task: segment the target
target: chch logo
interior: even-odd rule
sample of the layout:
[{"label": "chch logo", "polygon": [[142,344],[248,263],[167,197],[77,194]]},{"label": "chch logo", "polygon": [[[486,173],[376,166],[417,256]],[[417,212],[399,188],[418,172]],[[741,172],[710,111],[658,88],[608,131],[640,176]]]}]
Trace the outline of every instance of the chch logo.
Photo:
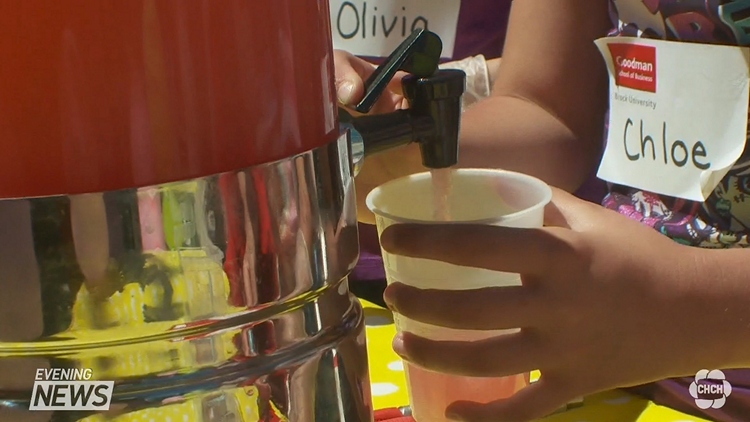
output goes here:
[{"label": "chch logo", "polygon": [[708,370],[704,369],[697,372],[695,376],[695,380],[690,384],[689,389],[690,394],[695,400],[696,405],[701,409],[707,409],[711,408],[716,409],[722,408],[725,405],[727,397],[731,396],[732,388],[731,384],[727,381],[724,373],[720,370]]}]

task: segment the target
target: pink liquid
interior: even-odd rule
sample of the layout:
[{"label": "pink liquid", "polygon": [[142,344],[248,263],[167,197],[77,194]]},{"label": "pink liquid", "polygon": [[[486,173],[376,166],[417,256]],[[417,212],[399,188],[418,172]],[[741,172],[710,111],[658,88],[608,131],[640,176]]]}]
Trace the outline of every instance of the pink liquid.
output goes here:
[{"label": "pink liquid", "polygon": [[[485,378],[465,377],[442,374],[426,370],[417,366],[405,363],[405,368],[409,389],[412,412],[417,422],[438,422],[449,421],[445,417],[445,410],[451,403],[462,400],[485,403],[509,397],[528,385],[530,376],[526,374],[497,378]],[[452,190],[452,175],[450,169],[435,169],[431,171],[432,180],[434,217],[435,221],[451,221],[451,212],[448,200]]]},{"label": "pink liquid", "polygon": [[482,403],[486,403],[509,397],[525,387],[529,384],[529,374],[497,378],[479,378],[455,376],[436,373],[410,364],[405,363],[405,369],[410,392],[411,406],[414,419],[418,422],[446,422],[450,421],[445,417],[445,410],[451,403],[463,400]]},{"label": "pink liquid", "polygon": [[452,175],[449,169],[432,169],[431,173],[433,192],[434,220],[439,221],[450,221],[450,209],[448,199],[452,190]]}]

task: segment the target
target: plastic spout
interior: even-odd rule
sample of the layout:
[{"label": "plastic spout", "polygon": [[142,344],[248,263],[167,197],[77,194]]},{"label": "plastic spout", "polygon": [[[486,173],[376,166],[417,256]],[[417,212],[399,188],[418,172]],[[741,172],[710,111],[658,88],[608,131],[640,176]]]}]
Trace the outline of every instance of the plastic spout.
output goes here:
[{"label": "plastic spout", "polygon": [[466,76],[462,70],[437,70],[443,43],[436,34],[417,28],[373,74],[365,83],[365,97],[355,108],[359,113],[368,113],[397,72],[401,70],[410,73],[402,79],[403,91],[410,108],[380,115],[363,115],[355,117],[343,108],[339,109],[341,125],[348,130],[352,146],[354,172],[358,171],[361,160],[370,155],[415,142],[419,143],[423,166],[432,169],[448,168],[458,163],[458,137],[460,128],[461,100],[465,90]]},{"label": "plastic spout", "polygon": [[410,104],[410,113],[418,120],[429,121],[430,130],[415,133],[415,141],[419,143],[423,166],[432,169],[438,169],[452,167],[458,163],[458,146],[461,116],[462,96],[465,90],[466,74],[460,70],[441,70],[428,78],[406,77],[403,82],[404,93]]}]

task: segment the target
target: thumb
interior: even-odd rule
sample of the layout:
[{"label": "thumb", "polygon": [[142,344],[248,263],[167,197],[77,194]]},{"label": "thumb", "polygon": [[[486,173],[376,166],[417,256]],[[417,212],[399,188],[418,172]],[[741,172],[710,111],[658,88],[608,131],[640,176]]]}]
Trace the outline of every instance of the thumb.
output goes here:
[{"label": "thumb", "polygon": [[375,70],[373,65],[347,52],[340,50],[334,50],[334,56],[335,78],[335,85],[338,101],[345,106],[352,106],[361,100],[364,94],[364,80]]},{"label": "thumb", "polygon": [[363,95],[363,91],[361,83],[358,84],[357,81],[346,79],[341,80],[337,79],[335,83],[337,98],[340,103],[345,106],[353,106],[357,104]]}]

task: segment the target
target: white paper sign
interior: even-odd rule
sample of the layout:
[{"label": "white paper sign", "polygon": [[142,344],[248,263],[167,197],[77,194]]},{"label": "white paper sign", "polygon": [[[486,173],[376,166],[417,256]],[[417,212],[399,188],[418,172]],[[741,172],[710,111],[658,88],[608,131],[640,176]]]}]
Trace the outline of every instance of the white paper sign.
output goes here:
[{"label": "white paper sign", "polygon": [[330,7],[333,41],[333,48],[345,50],[359,56],[376,57],[387,57],[407,37],[417,28],[425,28],[440,36],[443,43],[443,58],[452,58],[455,42],[461,0],[330,0]]},{"label": "white paper sign", "polygon": [[746,48],[621,37],[600,39],[595,42],[606,61],[610,76],[610,109],[608,139],[598,176],[606,181],[674,197],[703,202],[742,154],[747,136],[750,54]]}]

